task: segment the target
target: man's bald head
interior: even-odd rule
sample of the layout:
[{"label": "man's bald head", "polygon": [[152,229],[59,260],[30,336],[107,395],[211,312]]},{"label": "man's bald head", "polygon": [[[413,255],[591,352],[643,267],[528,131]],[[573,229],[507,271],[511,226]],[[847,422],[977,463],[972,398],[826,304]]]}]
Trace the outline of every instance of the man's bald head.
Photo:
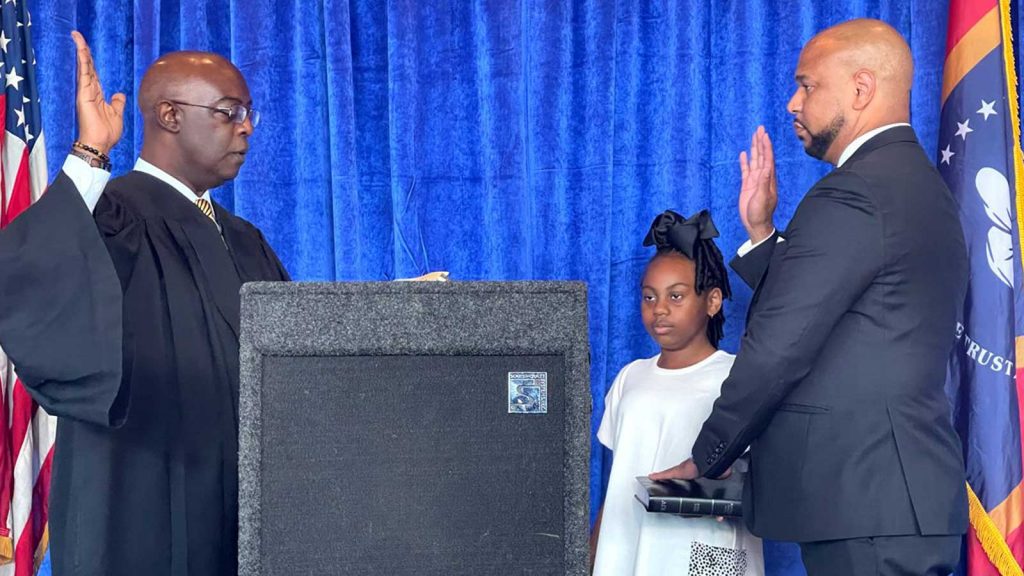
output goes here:
[{"label": "man's bald head", "polygon": [[908,99],[913,77],[913,63],[909,45],[898,31],[885,22],[873,19],[856,19],[838,24],[816,35],[804,48],[805,53],[813,51],[831,58],[833,62],[851,74],[861,69],[868,70],[875,74],[880,90],[895,97],[904,96]]},{"label": "man's bald head", "polygon": [[139,88],[138,103],[143,116],[152,115],[156,105],[162,100],[176,100],[189,99],[198,87],[208,85],[229,76],[245,84],[241,74],[230,61],[215,53],[192,51],[180,51],[168,53],[162,56],[152,64],[145,74]]},{"label": "man's bald head", "polygon": [[909,47],[898,31],[882,21],[870,19],[855,19],[832,27],[811,38],[801,53],[796,72],[797,89],[786,108],[794,115],[794,126],[808,154],[835,164],[847,146],[859,136],[881,126],[908,121],[913,65]]}]

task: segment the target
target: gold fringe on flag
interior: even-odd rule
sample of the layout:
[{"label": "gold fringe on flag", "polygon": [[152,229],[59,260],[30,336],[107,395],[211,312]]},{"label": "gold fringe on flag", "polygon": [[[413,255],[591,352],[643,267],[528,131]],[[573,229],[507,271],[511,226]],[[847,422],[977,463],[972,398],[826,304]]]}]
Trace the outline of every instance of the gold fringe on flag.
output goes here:
[{"label": "gold fringe on flag", "polygon": [[6,565],[14,561],[13,538],[11,537],[0,537],[0,565]]},{"label": "gold fringe on flag", "polygon": [[[1017,212],[1018,238],[1024,238],[1024,219],[1022,215],[1024,211],[1024,160],[1020,145],[1021,132],[1019,119],[1017,81],[1015,68],[1009,0],[999,0],[1001,36],[1008,105],[1013,138],[1012,149],[1016,206]],[[1022,248],[1017,245],[1016,249]]]},{"label": "gold fringe on flag", "polygon": [[983,549],[991,562],[1001,576],[1024,576],[1024,573],[1011,552],[1002,534],[991,519],[973,490],[968,483],[967,488],[969,503],[970,522]]},{"label": "gold fringe on flag", "polygon": [[48,547],[49,534],[48,529],[48,521],[44,526],[44,531],[39,541],[35,555],[33,566],[33,574],[38,573],[40,567],[45,557]]},{"label": "gold fringe on flag", "polygon": [[[1009,0],[999,0],[1000,24],[1006,90],[1012,135],[1011,143],[1018,233],[1018,238],[1024,238],[1024,178],[1024,158],[1020,144],[1021,135],[1018,105],[1017,79],[1015,66]],[[975,493],[968,484],[970,521],[986,554],[1002,576],[1019,575],[1024,576],[1021,566],[1014,557],[1006,542],[1005,537],[994,524]],[[1019,250],[1023,246],[1015,246]]]}]

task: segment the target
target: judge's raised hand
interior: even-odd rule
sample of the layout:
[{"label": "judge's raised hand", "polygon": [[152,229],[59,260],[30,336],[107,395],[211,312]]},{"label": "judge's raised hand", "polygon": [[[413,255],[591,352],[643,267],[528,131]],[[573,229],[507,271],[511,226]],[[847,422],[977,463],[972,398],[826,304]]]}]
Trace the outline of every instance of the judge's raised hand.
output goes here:
[{"label": "judge's raised hand", "polygon": [[108,103],[105,99],[101,83],[96,72],[90,49],[81,34],[73,30],[71,34],[76,45],[77,57],[77,85],[76,108],[78,120],[78,140],[106,155],[121,137],[123,128],[123,116],[126,100],[124,93],[114,94]]},{"label": "judge's raised hand", "polygon": [[777,187],[775,171],[774,156],[771,141],[763,126],[759,126],[752,136],[749,154],[745,151],[740,153],[739,158],[742,180],[739,202],[740,217],[752,243],[760,242],[772,234],[774,230],[773,214],[777,204]]}]

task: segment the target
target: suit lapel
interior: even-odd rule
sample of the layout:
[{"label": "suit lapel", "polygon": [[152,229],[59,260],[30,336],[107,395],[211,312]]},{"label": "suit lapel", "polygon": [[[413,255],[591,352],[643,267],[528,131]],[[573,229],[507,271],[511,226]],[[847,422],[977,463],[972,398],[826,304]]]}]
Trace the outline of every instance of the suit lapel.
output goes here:
[{"label": "suit lapel", "polygon": [[210,296],[217,309],[237,338],[239,334],[240,310],[239,291],[241,287],[241,280],[224,242],[213,223],[197,211],[203,219],[190,218],[168,223],[178,242],[184,247],[191,247],[210,292]]},{"label": "suit lapel", "polygon": [[[239,334],[240,310],[239,292],[241,284],[238,270],[215,224],[173,187],[152,175],[133,170],[127,177],[137,186],[146,190],[147,201],[144,216],[148,218],[158,218],[164,221],[175,242],[182,250],[194,275],[202,297],[211,299],[215,307],[237,338]],[[230,219],[218,212],[219,221],[225,222]]]},{"label": "suit lapel", "polygon": [[229,254],[235,265],[241,282],[266,279],[267,274],[259,266],[260,261],[254,258],[251,249],[253,245],[253,237],[240,223],[239,219],[227,212],[218,204],[214,202],[213,206],[222,229],[223,238]]}]

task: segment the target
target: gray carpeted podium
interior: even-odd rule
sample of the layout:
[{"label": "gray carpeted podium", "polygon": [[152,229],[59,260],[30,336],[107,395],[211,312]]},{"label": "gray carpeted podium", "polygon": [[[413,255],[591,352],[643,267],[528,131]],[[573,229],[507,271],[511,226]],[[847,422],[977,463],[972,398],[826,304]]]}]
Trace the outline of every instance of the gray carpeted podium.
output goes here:
[{"label": "gray carpeted podium", "polygon": [[583,575],[587,573],[590,392],[589,388],[586,289],[580,282],[461,283],[457,282],[393,282],[389,283],[252,283],[242,288],[239,573],[244,576],[268,575]]}]

